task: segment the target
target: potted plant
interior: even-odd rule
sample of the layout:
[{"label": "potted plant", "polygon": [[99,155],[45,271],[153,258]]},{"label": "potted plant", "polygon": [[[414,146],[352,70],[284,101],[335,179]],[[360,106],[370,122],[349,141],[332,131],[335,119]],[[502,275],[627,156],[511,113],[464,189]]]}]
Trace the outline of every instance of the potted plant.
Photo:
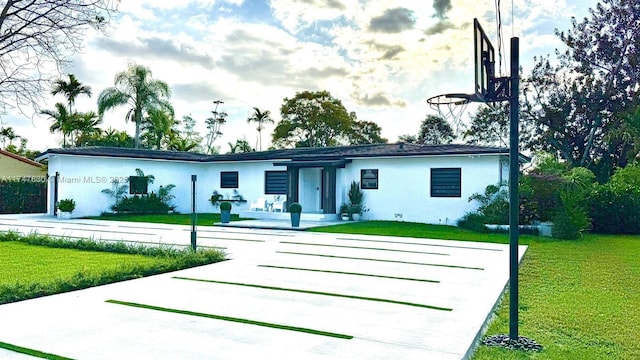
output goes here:
[{"label": "potted plant", "polygon": [[351,219],[351,210],[349,204],[345,203],[343,203],[340,207],[339,211],[341,216],[341,218],[343,221],[347,221]]},{"label": "potted plant", "polygon": [[351,184],[348,192],[349,204],[350,209],[349,210],[352,219],[358,221],[363,213],[368,210],[364,207],[364,193],[361,191],[359,182],[353,181]]},{"label": "potted plant", "polygon": [[58,202],[57,207],[59,211],[57,215],[61,218],[70,218],[72,213],[76,206],[75,201],[72,199],[63,199]]},{"label": "potted plant", "polygon": [[291,223],[292,227],[299,227],[302,208],[300,204],[298,203],[292,203],[289,208],[290,215],[291,219]]},{"label": "potted plant", "polygon": [[214,190],[209,200],[214,208],[218,208],[223,197],[222,193],[221,195],[217,190]]},{"label": "potted plant", "polygon": [[229,202],[225,201],[221,203],[220,202],[219,208],[220,206],[221,222],[224,223],[229,223],[230,221],[232,204]]}]

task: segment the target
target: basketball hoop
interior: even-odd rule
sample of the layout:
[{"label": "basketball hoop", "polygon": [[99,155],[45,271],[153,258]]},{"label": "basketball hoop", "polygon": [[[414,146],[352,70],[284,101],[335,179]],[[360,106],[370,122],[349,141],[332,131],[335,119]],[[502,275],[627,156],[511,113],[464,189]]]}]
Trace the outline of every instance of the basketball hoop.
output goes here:
[{"label": "basketball hoop", "polygon": [[427,103],[429,104],[430,108],[438,112],[441,117],[450,123],[455,132],[458,133],[463,124],[462,121],[462,117],[468,105],[473,99],[474,95],[458,93],[451,93],[449,94],[443,94],[434,96],[427,99]]}]

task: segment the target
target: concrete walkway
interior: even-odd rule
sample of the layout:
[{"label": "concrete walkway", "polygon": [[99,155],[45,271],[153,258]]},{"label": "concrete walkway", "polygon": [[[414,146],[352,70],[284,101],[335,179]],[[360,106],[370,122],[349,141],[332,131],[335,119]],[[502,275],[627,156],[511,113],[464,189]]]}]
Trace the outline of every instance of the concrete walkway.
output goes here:
[{"label": "concrete walkway", "polygon": [[[461,359],[466,357],[508,280],[508,249],[506,245],[453,241],[217,227],[199,227],[198,244],[225,248],[231,260],[206,266],[0,306],[0,342],[76,359],[227,359],[248,358],[281,359]],[[67,220],[0,217],[0,231],[14,230],[26,233],[35,230],[40,233],[164,244],[189,245],[189,226],[83,220]],[[0,358],[23,359],[30,357],[0,349]],[[521,256],[527,247],[521,247]]]}]

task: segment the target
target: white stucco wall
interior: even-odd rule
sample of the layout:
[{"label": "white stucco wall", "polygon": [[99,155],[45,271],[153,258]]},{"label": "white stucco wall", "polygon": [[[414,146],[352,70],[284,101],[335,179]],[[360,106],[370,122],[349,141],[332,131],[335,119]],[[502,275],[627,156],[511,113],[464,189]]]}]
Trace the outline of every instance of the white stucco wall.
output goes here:
[{"label": "white stucco wall", "polygon": [[[498,183],[505,172],[504,164],[498,155],[460,156],[432,156],[353,159],[346,167],[337,171],[336,208],[348,200],[347,194],[351,180],[360,181],[360,169],[378,169],[378,189],[364,189],[365,205],[369,210],[365,215],[365,219],[412,221],[439,224],[455,224],[460,217],[477,207],[467,199],[475,192],[483,192],[487,185]],[[259,161],[199,163],[195,162],[59,155],[54,154],[49,157],[49,175],[54,176],[56,172],[60,173],[58,199],[73,198],[77,205],[74,216],[93,216],[109,210],[112,199],[101,193],[102,189],[110,188],[112,178],[126,178],[135,174],[136,167],[155,176],[155,182],[149,186],[149,191],[156,191],[160,185],[176,184],[171,194],[175,196],[173,203],[178,212],[189,213],[191,209],[191,174],[198,175],[197,190],[197,212],[217,212],[208,201],[214,189],[227,197],[233,196],[233,189],[221,189],[220,184],[220,171],[238,171],[238,192],[249,202],[233,204],[232,213],[248,210],[250,201],[262,196],[273,201],[273,195],[264,195],[265,171],[285,171],[286,167],[277,167],[272,164],[277,160]],[[430,193],[430,168],[461,167],[462,197],[450,198],[432,197]],[[320,212],[320,202],[321,168],[304,168],[300,170],[299,191],[299,200],[306,212]]]},{"label": "white stucco wall", "polygon": [[227,171],[238,171],[238,187],[236,190],[248,201],[245,203],[233,203],[232,213],[236,213],[249,210],[250,202],[260,197],[264,197],[269,201],[273,201],[274,195],[264,195],[265,181],[265,171],[286,171],[286,167],[278,167],[273,165],[274,160],[268,161],[227,162],[217,162],[204,164],[205,168],[203,178],[199,185],[206,206],[198,209],[199,212],[214,212],[218,211],[208,201],[213,191],[216,190],[226,198],[233,196],[233,188],[221,188],[220,183],[220,173]]},{"label": "white stucco wall", "polygon": [[[73,217],[99,215],[103,212],[108,211],[113,202],[108,195],[101,193],[102,189],[111,188],[111,181],[116,178],[125,180],[130,176],[135,175],[135,169],[139,168],[147,175],[154,175],[155,179],[154,183],[149,185],[149,192],[158,190],[161,185],[173,184],[177,186],[170,193],[176,197],[173,203],[177,206],[177,211],[184,212],[189,212],[191,208],[191,174],[198,175],[198,179],[202,178],[204,166],[200,163],[150,160],[114,158],[87,156],[52,155],[49,159],[48,174],[53,177],[57,171],[59,173],[58,192],[58,200],[62,199],[71,198],[75,200],[76,206]],[[202,206],[202,199],[199,199],[198,206]],[[54,189],[50,189],[51,194]]]},{"label": "white stucco wall", "polygon": [[[354,180],[360,182],[360,169],[378,169],[378,189],[363,189],[365,205],[369,210],[364,216],[365,219],[393,220],[455,225],[458,219],[466,213],[474,210],[477,205],[468,201],[469,196],[477,192],[483,192],[486,186],[499,183],[501,170],[499,156],[491,155],[463,156],[426,156],[406,158],[389,158],[355,159],[344,169],[340,171],[337,188],[338,198],[337,206],[348,200],[349,183]],[[454,168],[461,167],[461,197],[451,198],[432,197],[430,193],[430,168]]]}]

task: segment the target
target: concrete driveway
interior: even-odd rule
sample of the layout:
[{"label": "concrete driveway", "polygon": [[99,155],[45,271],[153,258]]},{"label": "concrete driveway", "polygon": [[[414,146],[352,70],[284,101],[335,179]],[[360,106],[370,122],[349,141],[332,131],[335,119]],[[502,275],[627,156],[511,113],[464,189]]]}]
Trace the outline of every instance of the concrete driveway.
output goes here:
[{"label": "concrete driveway", "polygon": [[[456,241],[212,227],[199,227],[199,245],[224,247],[232,260],[206,266],[0,306],[0,342],[75,359],[235,359],[242,358],[285,359],[461,359],[466,357],[508,280],[508,247],[503,245]],[[12,229],[27,233],[31,231],[61,235],[188,245],[190,227],[183,226],[79,220],[31,219],[1,217],[0,232]],[[0,358],[21,359],[31,357],[0,349]],[[527,247],[521,247],[521,257]]]}]

